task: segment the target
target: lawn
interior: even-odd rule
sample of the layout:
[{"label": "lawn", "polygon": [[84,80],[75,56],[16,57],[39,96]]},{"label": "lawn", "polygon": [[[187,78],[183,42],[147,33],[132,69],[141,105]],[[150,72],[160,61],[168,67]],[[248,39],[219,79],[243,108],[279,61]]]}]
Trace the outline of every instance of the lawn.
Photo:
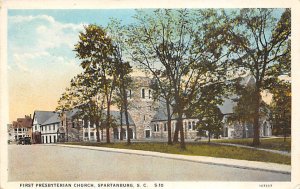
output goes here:
[{"label": "lawn", "polygon": [[[286,142],[284,142],[284,138],[262,138],[260,139],[261,143],[258,147],[260,148],[276,150],[291,152],[291,138],[286,138]],[[239,144],[243,145],[252,146],[252,142],[253,140],[252,138],[248,138],[246,139],[227,139],[217,140],[213,140],[213,142],[220,143],[226,143]]]},{"label": "lawn", "polygon": [[269,152],[261,151],[257,150],[238,147],[230,146],[224,146],[216,144],[192,143],[187,143],[187,149],[183,151],[179,148],[179,145],[168,145],[165,143],[133,143],[130,145],[126,145],[126,143],[114,143],[110,144],[102,143],[82,143],[84,142],[78,143],[74,142],[74,143],[69,142],[64,144],[91,146],[129,149],[151,151],[160,152],[174,154],[190,155],[199,156],[205,156],[226,158],[246,160],[255,161],[270,162],[284,164],[291,164],[291,158],[287,156],[276,154]]}]

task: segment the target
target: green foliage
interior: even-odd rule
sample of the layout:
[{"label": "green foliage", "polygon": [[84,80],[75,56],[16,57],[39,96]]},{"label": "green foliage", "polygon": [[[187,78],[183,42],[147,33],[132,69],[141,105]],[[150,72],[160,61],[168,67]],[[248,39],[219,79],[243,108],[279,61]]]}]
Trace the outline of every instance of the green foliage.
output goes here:
[{"label": "green foliage", "polygon": [[291,134],[291,83],[288,81],[281,80],[277,80],[277,82],[272,84],[272,89],[271,91],[273,95],[272,98],[271,107],[272,113],[273,131],[275,135],[282,135],[286,136]]},{"label": "green foliage", "polygon": [[205,28],[213,27],[218,30],[220,35],[224,24],[207,23],[203,17],[203,13],[199,10],[175,9],[177,10],[165,9],[158,9],[150,13],[139,10],[135,17],[137,23],[130,26],[129,38],[128,42],[131,48],[130,54],[133,61],[139,63],[140,67],[150,73],[157,81],[156,87],[162,95],[170,101],[175,114],[177,114],[181,137],[181,144],[184,149],[184,136],[182,124],[182,118],[183,114],[188,112],[191,105],[191,99],[198,97],[197,94],[201,87],[218,82],[221,82],[224,78],[224,59],[230,52],[221,47],[229,43],[220,36],[212,38],[210,35],[211,30],[206,30]]}]

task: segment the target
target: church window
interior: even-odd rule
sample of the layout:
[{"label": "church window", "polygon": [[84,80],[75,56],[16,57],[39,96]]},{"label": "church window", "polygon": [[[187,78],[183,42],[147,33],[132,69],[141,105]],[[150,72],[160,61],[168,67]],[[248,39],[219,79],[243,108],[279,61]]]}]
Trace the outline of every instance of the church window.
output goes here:
[{"label": "church window", "polygon": [[141,93],[141,97],[144,98],[145,98],[145,89],[142,89]]}]

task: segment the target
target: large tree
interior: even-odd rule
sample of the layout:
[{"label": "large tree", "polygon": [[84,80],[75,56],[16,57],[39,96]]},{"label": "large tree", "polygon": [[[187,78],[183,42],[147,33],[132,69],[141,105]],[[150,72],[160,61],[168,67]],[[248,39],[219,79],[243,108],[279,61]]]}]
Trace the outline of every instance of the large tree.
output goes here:
[{"label": "large tree", "polygon": [[[130,28],[130,45],[132,50],[131,55],[132,59],[144,68],[148,70],[156,77],[155,73],[164,73],[169,86],[172,88],[171,95],[174,100],[174,112],[176,115],[178,128],[180,132],[180,145],[182,149],[185,149],[183,121],[183,116],[188,110],[191,100],[202,85],[215,82],[220,80],[216,71],[222,68],[221,63],[228,54],[222,46],[226,41],[222,36],[222,31],[221,26],[225,24],[207,23],[204,22],[203,11],[197,10],[178,9],[174,10],[166,9],[158,9],[154,11],[138,11],[135,17],[136,21]],[[210,32],[216,34],[210,37]],[[160,87],[164,85],[157,85]]]},{"label": "large tree", "polygon": [[114,57],[114,47],[111,39],[103,28],[99,26],[91,24],[85,27],[83,32],[80,32],[79,37],[79,41],[75,46],[76,56],[82,61],[81,65],[84,70],[91,70],[96,77],[98,77],[102,85],[101,93],[105,97],[106,107],[106,119],[105,123],[106,131],[106,142],[110,144],[110,133],[109,129],[111,126],[111,120],[110,111],[112,99],[113,92],[115,89],[117,77],[117,66],[116,61]]},{"label": "large tree", "polygon": [[[123,111],[125,115],[125,119],[127,130],[128,133],[129,131],[129,120],[128,105],[129,107],[128,98],[128,93],[132,84],[132,80],[130,76],[131,71],[132,73],[132,68],[128,61],[125,60],[125,55],[127,47],[126,42],[126,32],[128,31],[125,26],[121,25],[120,21],[118,20],[111,20],[111,21],[108,25],[107,30],[112,41],[114,52],[113,50],[114,61],[115,59],[116,82],[117,88],[118,100],[121,113],[121,126],[122,124],[122,119]],[[127,136],[127,144],[131,144],[130,138],[131,137]],[[121,127],[121,137],[123,137],[122,129]]]},{"label": "large tree", "polygon": [[228,40],[235,45],[234,52],[236,53],[231,57],[233,62],[238,70],[242,70],[255,77],[255,86],[253,94],[254,115],[253,128],[254,130],[253,145],[260,145],[259,134],[259,121],[260,117],[259,114],[262,91],[269,89],[271,84],[281,75],[290,75],[290,47],[291,25],[291,13],[290,9],[240,9],[242,10],[228,11],[224,10],[222,14],[226,17],[227,29],[225,32],[228,32],[230,37]]}]

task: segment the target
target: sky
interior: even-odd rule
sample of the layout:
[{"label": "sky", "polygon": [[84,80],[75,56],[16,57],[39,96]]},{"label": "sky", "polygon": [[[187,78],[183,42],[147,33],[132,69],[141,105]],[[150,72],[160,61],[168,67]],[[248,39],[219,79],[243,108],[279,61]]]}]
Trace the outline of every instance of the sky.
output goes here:
[{"label": "sky", "polygon": [[77,44],[79,32],[83,31],[84,25],[95,24],[106,26],[111,18],[115,18],[120,20],[126,25],[135,22],[132,17],[135,13],[135,9],[99,9],[95,10],[91,9],[62,9],[52,10],[42,9],[38,10],[22,9],[8,9],[8,61],[7,65],[8,71],[9,101],[9,120],[10,122],[26,115],[33,114],[35,110],[47,110],[51,111],[55,110],[59,98],[69,84],[71,78],[82,71],[79,60],[75,58],[74,45]]},{"label": "sky", "polygon": [[56,108],[58,99],[70,82],[71,78],[82,71],[79,65],[79,60],[75,58],[74,46],[78,40],[79,31],[83,31],[83,25],[96,24],[106,26],[110,18],[116,18],[122,20],[122,23],[127,24],[133,22],[132,16],[136,13],[133,9],[87,10],[27,10],[20,10],[14,9],[8,11],[8,65],[9,105],[9,120],[10,122],[26,115],[34,114],[34,110],[47,110],[52,111]]}]

